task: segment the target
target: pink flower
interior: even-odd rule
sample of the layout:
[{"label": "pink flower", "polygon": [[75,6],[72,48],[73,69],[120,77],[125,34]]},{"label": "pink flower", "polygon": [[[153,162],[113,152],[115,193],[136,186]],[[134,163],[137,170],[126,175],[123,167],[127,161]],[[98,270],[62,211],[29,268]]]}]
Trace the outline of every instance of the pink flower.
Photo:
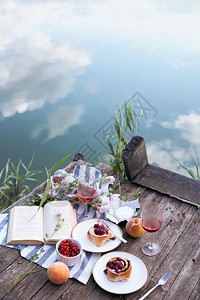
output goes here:
[{"label": "pink flower", "polygon": [[68,184],[68,180],[63,180],[62,183],[63,185],[67,185]]},{"label": "pink flower", "polygon": [[112,176],[109,176],[108,179],[107,184],[113,184],[115,180],[116,179]]},{"label": "pink flower", "polygon": [[74,200],[77,196],[74,194],[67,194],[66,196],[71,199]]},{"label": "pink flower", "polygon": [[53,190],[52,196],[55,197],[59,194],[58,193],[54,191]]},{"label": "pink flower", "polygon": [[102,214],[106,212],[108,209],[107,205],[103,206],[99,208],[99,212]]},{"label": "pink flower", "polygon": [[113,194],[110,199],[111,202],[115,202],[115,201],[119,200],[120,194]]},{"label": "pink flower", "polygon": [[96,189],[97,196],[101,196],[102,194],[102,190],[100,189]]},{"label": "pink flower", "polygon": [[54,187],[53,185],[53,190],[57,190],[59,187],[59,185],[55,185]]},{"label": "pink flower", "polygon": [[60,209],[56,208],[55,207],[55,211],[53,212],[55,212],[55,216],[56,218],[61,217],[62,213],[62,211]]},{"label": "pink flower", "polygon": [[52,191],[52,193],[50,189],[48,193],[48,194],[53,197],[55,197],[59,194],[55,191]]}]

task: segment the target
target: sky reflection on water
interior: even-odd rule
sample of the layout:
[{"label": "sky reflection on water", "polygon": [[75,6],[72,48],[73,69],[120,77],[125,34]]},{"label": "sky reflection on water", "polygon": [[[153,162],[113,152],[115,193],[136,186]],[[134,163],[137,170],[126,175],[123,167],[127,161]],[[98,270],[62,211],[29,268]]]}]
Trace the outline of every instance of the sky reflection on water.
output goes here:
[{"label": "sky reflection on water", "polygon": [[91,151],[91,161],[106,160],[108,150],[106,145],[105,136],[111,125],[113,112],[120,102],[132,95],[140,95],[140,99],[148,109],[138,134],[144,137],[148,146],[149,159],[168,169],[179,171],[178,162],[192,164],[189,148],[185,140],[189,140],[198,158],[200,159],[199,149],[200,141],[198,134],[200,126],[199,98],[200,90],[199,74],[200,64],[200,5],[199,1],[165,1],[165,2],[145,0],[139,1],[130,0],[86,1],[61,1],[56,0],[40,1],[7,0],[0,3],[0,122],[1,130],[0,135],[2,143],[0,167],[4,166],[9,157],[16,163],[21,157],[27,162],[35,151],[35,167],[41,169],[51,165],[71,152],[71,157],[79,150]]}]

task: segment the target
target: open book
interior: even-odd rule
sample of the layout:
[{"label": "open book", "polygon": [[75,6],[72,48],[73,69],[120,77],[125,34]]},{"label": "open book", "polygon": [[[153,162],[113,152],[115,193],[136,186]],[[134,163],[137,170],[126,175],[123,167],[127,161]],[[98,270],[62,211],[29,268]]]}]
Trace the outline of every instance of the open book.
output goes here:
[{"label": "open book", "polygon": [[[70,202],[66,201],[53,201],[48,203],[42,208],[38,210],[38,206],[15,206],[10,210],[9,219],[7,239],[7,244],[22,244],[39,245],[43,244],[45,238],[50,243],[54,243],[63,238],[70,238],[72,229],[77,223],[76,218],[76,210],[71,206]],[[58,223],[58,214],[62,214],[60,219],[65,219],[60,222],[61,226],[58,231],[54,232],[55,228]],[[46,236],[47,233],[48,239]]]}]

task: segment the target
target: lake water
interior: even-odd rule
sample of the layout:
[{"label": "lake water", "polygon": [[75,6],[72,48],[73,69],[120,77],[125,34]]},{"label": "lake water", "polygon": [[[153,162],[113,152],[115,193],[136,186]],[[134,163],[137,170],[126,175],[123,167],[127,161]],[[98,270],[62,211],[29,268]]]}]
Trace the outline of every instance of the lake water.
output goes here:
[{"label": "lake water", "polygon": [[194,165],[187,141],[189,141],[199,161],[200,159],[200,109],[200,37],[199,33],[200,23],[200,1],[170,0],[166,1],[134,0],[79,0],[73,1],[43,0],[0,0],[0,137],[1,141],[0,156],[0,170],[10,158],[16,165],[21,158],[26,165],[35,153],[33,168],[42,170],[51,166],[70,153],[71,160],[76,152],[82,152],[89,162],[96,163],[100,161],[108,162],[108,150],[105,136],[113,131],[113,115],[119,104],[133,96],[144,108],[144,117],[137,133],[145,138],[150,162],[155,162],[165,168],[186,174],[179,166],[179,161],[192,168]]}]

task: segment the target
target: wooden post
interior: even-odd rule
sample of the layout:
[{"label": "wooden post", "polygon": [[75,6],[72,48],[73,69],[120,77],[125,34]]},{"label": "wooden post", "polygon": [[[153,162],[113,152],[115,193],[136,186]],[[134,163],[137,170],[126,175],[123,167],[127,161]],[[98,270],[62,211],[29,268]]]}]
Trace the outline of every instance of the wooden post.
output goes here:
[{"label": "wooden post", "polygon": [[146,152],[145,144],[143,138],[135,135],[129,143],[125,148],[122,155],[126,172],[128,179],[135,183],[143,186],[180,199],[195,204],[200,208],[200,181],[196,180],[162,168],[148,163]]},{"label": "wooden post", "polygon": [[122,156],[125,168],[126,173],[129,180],[133,180],[136,175],[148,164],[148,160],[147,156],[145,143],[143,138],[139,136],[134,136],[131,140],[127,145],[124,150]]}]

